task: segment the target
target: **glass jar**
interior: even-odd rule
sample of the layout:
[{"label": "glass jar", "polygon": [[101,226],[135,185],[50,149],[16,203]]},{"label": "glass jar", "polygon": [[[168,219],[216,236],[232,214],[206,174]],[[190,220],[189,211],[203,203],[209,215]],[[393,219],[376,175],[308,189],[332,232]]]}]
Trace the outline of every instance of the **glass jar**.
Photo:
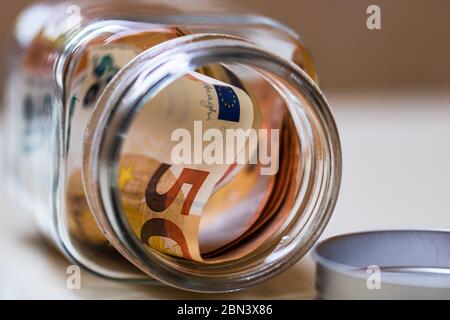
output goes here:
[{"label": "glass jar", "polygon": [[208,1],[179,1],[106,1],[41,2],[24,10],[17,21],[9,56],[5,114],[6,160],[9,192],[16,202],[34,214],[43,234],[55,244],[75,263],[96,274],[115,279],[138,281],[153,279],[186,290],[205,292],[225,292],[247,288],[275,275],[291,266],[309,250],[324,229],[336,202],[341,176],[341,154],[337,130],[327,102],[316,83],[316,75],[307,51],[293,31],[271,19],[247,13],[222,2]]}]

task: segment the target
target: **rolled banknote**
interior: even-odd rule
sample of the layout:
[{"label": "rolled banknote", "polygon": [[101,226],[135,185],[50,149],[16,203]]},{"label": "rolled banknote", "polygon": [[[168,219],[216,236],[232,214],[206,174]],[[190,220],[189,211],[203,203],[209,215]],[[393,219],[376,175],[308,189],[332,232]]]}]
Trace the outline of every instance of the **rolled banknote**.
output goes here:
[{"label": "rolled banknote", "polygon": [[[176,80],[144,105],[131,126],[124,141],[120,166],[119,186],[125,211],[132,225],[139,226],[133,230],[144,243],[161,252],[198,261],[203,261],[200,250],[199,237],[200,218],[206,203],[213,193],[217,184],[229,171],[242,149],[246,148],[248,139],[236,149],[231,162],[225,162],[226,152],[222,145],[217,145],[213,152],[222,154],[217,162],[209,163],[203,160],[206,149],[196,141],[204,137],[203,132],[213,129],[217,137],[226,137],[226,131],[240,129],[245,131],[255,126],[253,104],[250,98],[243,90],[193,72]],[[177,156],[187,158],[181,164],[176,160]],[[133,223],[137,217],[140,223]]]},{"label": "rolled banknote", "polygon": [[[264,111],[273,113],[271,123],[262,123],[258,104],[240,85],[233,82],[226,68],[219,66],[201,68],[184,75],[169,85],[144,104],[132,123],[122,146],[117,180],[122,208],[135,235],[145,247],[165,254],[206,263],[212,263],[239,258],[247,254],[272,235],[287,216],[280,209],[288,193],[289,181],[293,155],[288,130],[292,125],[284,129],[280,146],[276,140],[277,148],[282,148],[284,161],[277,175],[260,176],[260,164],[248,164],[249,160],[268,137],[257,137],[256,144],[246,133],[250,129],[257,129],[262,126],[282,128],[286,117],[273,105]],[[139,53],[161,41],[180,36],[182,31],[169,29],[148,31],[95,41],[89,45],[79,60],[71,86],[69,100],[73,132],[82,132],[98,95],[116,73]],[[92,240],[93,244],[104,244],[105,240],[94,224],[87,204],[83,197],[80,166],[71,160],[79,157],[69,157],[69,172],[67,204],[74,232]],[[230,157],[227,148],[213,147],[218,137],[226,137],[228,130],[244,134],[244,138],[237,142]],[[69,152],[82,153],[82,144],[75,139]],[[199,145],[193,137],[210,132],[209,139]],[[267,230],[260,232],[261,227],[276,216]],[[252,239],[233,252],[229,251],[246,239]],[[272,191],[277,188],[280,192],[274,197]],[[209,155],[209,160],[205,161],[205,154]]]}]

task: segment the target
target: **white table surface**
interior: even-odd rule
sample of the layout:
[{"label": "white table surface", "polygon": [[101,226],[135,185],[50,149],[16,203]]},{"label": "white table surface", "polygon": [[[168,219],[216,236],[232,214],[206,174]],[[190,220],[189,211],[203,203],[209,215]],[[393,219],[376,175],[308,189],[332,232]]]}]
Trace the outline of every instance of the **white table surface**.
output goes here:
[{"label": "white table surface", "polygon": [[[450,92],[411,93],[397,94],[377,93],[361,94],[328,93],[340,131],[343,150],[344,166],[342,188],[336,210],[321,239],[337,234],[365,230],[407,228],[427,228],[450,229]],[[59,253],[54,251],[41,241],[32,222],[16,209],[1,195],[0,218],[0,298],[51,299],[153,299],[204,298],[241,299],[252,298],[259,299],[286,298],[293,299],[314,298],[314,264],[309,254],[288,271],[269,281],[247,291],[223,295],[193,294],[162,286],[133,285],[113,282],[99,278],[82,271],[81,290],[69,290],[66,286],[66,269],[69,264]]]}]

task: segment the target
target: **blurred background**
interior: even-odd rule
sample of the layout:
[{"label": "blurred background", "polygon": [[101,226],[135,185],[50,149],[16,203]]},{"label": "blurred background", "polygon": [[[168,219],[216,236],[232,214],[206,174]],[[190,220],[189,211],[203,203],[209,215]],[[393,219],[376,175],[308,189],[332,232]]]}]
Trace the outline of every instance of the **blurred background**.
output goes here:
[{"label": "blurred background", "polygon": [[[343,0],[339,1],[327,0],[229,0],[276,19],[291,27],[300,34],[311,51],[319,73],[321,85],[324,89],[352,89],[365,90],[373,88],[391,90],[410,88],[449,88],[450,82],[450,2],[445,0],[428,1],[424,0]],[[16,15],[21,9],[32,1],[28,0],[3,1],[0,13],[0,41],[4,41]],[[366,9],[371,4],[379,5],[381,9],[382,30],[368,30],[366,26]],[[0,53],[0,59],[4,54],[3,49]]]}]

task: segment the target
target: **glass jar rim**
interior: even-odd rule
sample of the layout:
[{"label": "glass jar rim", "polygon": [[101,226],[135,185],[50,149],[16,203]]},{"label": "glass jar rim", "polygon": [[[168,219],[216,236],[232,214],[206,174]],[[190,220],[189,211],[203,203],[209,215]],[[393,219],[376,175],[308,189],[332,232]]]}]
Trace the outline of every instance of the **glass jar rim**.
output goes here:
[{"label": "glass jar rim", "polygon": [[[285,270],[303,256],[313,245],[327,224],[336,203],[341,177],[341,150],[336,126],[327,101],[318,87],[303,70],[293,63],[241,38],[220,34],[194,34],[171,40],[146,50],[119,71],[97,101],[86,131],[83,159],[83,179],[89,207],[101,216],[96,219],[106,235],[119,251],[138,267],[159,281],[186,290],[202,292],[228,292],[246,288],[265,280]],[[313,107],[318,124],[316,130],[321,130],[324,152],[320,157],[311,153],[311,161],[322,161],[321,193],[314,201],[320,203],[313,213],[312,220],[304,222],[313,227],[306,231],[302,228],[296,236],[289,240],[289,246],[274,250],[268,255],[264,256],[269,262],[264,267],[245,258],[232,264],[210,265],[199,265],[191,261],[181,261],[146,249],[139,242],[130,230],[117,197],[117,166],[123,134],[139,110],[139,102],[154,96],[157,92],[182,75],[199,67],[216,63],[229,63],[240,64],[283,79],[303,96]],[[291,209],[296,215],[298,208]]]}]

